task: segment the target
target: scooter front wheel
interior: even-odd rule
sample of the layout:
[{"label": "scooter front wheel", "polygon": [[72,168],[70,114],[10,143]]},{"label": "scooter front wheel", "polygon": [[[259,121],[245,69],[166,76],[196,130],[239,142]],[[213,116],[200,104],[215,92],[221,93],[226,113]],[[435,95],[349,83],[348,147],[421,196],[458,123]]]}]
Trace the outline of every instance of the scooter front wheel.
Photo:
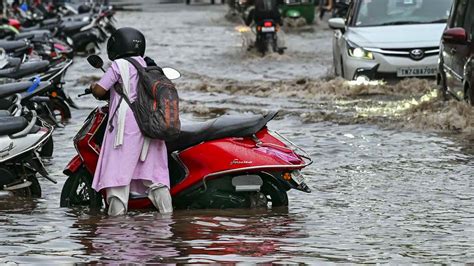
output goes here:
[{"label": "scooter front wheel", "polygon": [[69,176],[64,185],[61,194],[60,207],[67,207],[88,206],[92,209],[100,209],[102,206],[102,195],[96,192],[92,187],[92,176],[86,169],[82,168]]}]

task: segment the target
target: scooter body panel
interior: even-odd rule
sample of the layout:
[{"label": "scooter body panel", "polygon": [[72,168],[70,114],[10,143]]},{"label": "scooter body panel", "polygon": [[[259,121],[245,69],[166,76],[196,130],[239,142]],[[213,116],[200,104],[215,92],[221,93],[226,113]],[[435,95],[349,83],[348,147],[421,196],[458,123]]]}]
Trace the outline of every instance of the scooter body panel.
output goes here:
[{"label": "scooter body panel", "polygon": [[178,156],[187,169],[188,174],[182,181],[172,188],[171,193],[175,195],[180,193],[200,182],[204,182],[208,179],[228,174],[234,175],[240,173],[253,173],[255,172],[284,169],[299,169],[305,166],[305,161],[291,149],[286,148],[285,144],[274,137],[265,128],[256,134],[259,143],[250,137],[244,138],[228,138],[215,140],[202,143],[181,152]]},{"label": "scooter body panel", "polygon": [[0,163],[7,161],[13,158],[38,147],[49,135],[48,129],[42,129],[36,133],[26,135],[25,137],[12,139],[8,136],[0,136]]}]

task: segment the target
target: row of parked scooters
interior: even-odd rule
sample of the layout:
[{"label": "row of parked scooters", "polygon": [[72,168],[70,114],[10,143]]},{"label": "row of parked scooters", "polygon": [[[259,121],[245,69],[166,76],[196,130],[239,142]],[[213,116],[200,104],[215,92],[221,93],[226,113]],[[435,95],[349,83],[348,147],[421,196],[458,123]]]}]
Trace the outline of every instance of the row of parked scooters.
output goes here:
[{"label": "row of parked scooters", "polygon": [[8,5],[8,19],[3,19],[0,31],[0,192],[29,197],[41,197],[41,188],[38,181],[39,176],[56,183],[48,174],[43,165],[44,160],[53,155],[53,143],[52,133],[55,128],[60,127],[71,117],[71,108],[78,108],[64,90],[64,77],[68,68],[72,65],[74,56],[93,53],[108,37],[115,30],[114,21],[114,12],[111,6],[95,3],[88,3],[79,5],[65,4],[56,5],[39,3],[33,6]]}]

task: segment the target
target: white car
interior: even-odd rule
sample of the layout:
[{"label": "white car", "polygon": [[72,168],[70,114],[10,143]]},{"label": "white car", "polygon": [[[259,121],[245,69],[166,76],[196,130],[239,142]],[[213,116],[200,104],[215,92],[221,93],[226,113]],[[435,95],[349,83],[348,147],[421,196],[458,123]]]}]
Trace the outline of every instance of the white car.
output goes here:
[{"label": "white car", "polygon": [[333,53],[335,74],[349,80],[388,80],[406,77],[435,77],[438,69],[438,60],[440,41],[443,32],[451,9],[452,0],[352,0],[346,18],[333,18],[329,20],[329,26],[335,30],[333,42]]}]

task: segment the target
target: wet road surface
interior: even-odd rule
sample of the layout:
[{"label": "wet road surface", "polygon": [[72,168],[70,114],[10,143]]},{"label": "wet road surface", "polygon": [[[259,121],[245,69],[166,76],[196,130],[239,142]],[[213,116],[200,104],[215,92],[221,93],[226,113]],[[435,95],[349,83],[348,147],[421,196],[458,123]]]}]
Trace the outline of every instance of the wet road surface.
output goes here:
[{"label": "wet road surface", "polygon": [[[112,218],[84,209],[59,208],[60,191],[65,180],[62,170],[75,153],[71,140],[89,112],[100,103],[90,98],[76,98],[82,109],[73,111],[74,117],[66,128],[55,131],[55,156],[47,167],[52,176],[60,181],[56,186],[42,179],[43,198],[35,200],[0,198],[0,262],[27,263],[78,262],[276,262],[299,263],[332,262],[376,263],[415,263],[474,262],[474,245],[473,138],[472,109],[460,103],[440,103],[429,97],[433,82],[413,80],[399,85],[356,85],[329,78],[331,63],[331,32],[320,25],[310,32],[285,34],[289,49],[285,55],[262,57],[245,51],[236,22],[223,19],[227,9],[223,6],[169,4],[165,5],[147,5],[144,12],[121,12],[117,16],[120,25],[132,25],[144,31],[148,39],[148,53],[162,65],[180,69],[184,76],[178,83],[183,103],[183,119],[188,120],[202,120],[226,113],[261,113],[271,110],[280,110],[281,115],[269,124],[270,128],[279,131],[296,143],[306,148],[316,162],[303,172],[313,192],[309,194],[290,191],[290,208],[273,210],[230,210],[176,211],[172,216],[135,212],[125,217]],[[101,75],[86,64],[84,59],[78,58],[68,73],[67,82],[71,95],[80,94],[91,77]]]}]

